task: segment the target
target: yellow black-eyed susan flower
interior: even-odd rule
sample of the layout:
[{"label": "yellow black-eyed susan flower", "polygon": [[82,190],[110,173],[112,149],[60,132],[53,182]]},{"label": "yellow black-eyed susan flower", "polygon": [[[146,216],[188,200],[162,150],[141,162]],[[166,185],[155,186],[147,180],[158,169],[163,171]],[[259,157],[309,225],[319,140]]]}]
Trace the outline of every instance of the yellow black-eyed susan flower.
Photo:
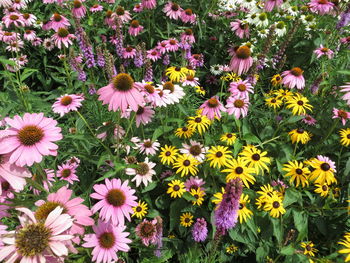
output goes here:
[{"label": "yellow black-eyed susan flower", "polygon": [[182,67],[178,67],[172,66],[167,69],[165,74],[167,75],[172,82],[180,82],[181,79],[186,78],[186,77],[188,70],[186,68]]},{"label": "yellow black-eyed susan flower", "polygon": [[182,137],[186,138],[190,138],[194,133],[195,131],[194,129],[187,126],[183,126],[185,127],[178,128],[175,132],[175,136],[182,138]]},{"label": "yellow black-eyed susan flower", "polygon": [[198,189],[191,189],[190,194],[194,197],[195,197],[196,200],[193,200],[192,203],[194,205],[198,205],[198,206],[202,205],[202,204],[204,200],[203,195],[204,197],[205,193],[201,188],[196,188]]},{"label": "yellow black-eyed susan flower", "polygon": [[176,198],[179,197],[179,198],[186,192],[185,188],[184,183],[179,180],[172,180],[168,185],[169,187],[167,191],[167,192],[172,198]]},{"label": "yellow black-eyed susan flower", "polygon": [[135,217],[134,216],[140,219],[142,219],[147,213],[148,207],[147,203],[146,203],[143,201],[138,201],[138,205],[132,208],[134,212],[135,213],[131,216]]},{"label": "yellow black-eyed susan flower", "polygon": [[273,97],[265,99],[265,104],[269,107],[275,109],[276,109],[280,108],[283,103],[283,101],[276,97]]},{"label": "yellow black-eyed susan flower", "polygon": [[322,184],[315,184],[316,188],[314,191],[314,192],[319,194],[322,197],[327,197],[329,193],[330,188],[329,187],[326,183]]},{"label": "yellow black-eyed susan flower", "polygon": [[308,178],[309,173],[310,175],[310,170],[306,167],[303,166],[305,165],[301,162],[295,161],[289,161],[288,163],[284,165],[283,171],[284,171],[288,172],[283,176],[290,177],[290,183],[294,183],[297,188],[301,183],[302,187],[304,187],[308,185],[309,185]]},{"label": "yellow black-eyed susan flower", "polygon": [[228,147],[222,146],[213,146],[208,150],[207,159],[209,162],[210,160],[210,167],[212,167],[216,168],[216,167],[220,168],[226,164],[228,160],[232,159],[232,156],[229,154],[232,154],[232,151],[230,151],[229,152]]},{"label": "yellow black-eyed susan flower", "polygon": [[245,186],[249,189],[249,183],[254,184],[256,180],[254,176],[252,175],[255,173],[255,169],[252,167],[248,167],[248,162],[247,160],[240,157],[236,159],[228,160],[226,164],[226,169],[222,170],[222,172],[226,172],[230,173],[226,176],[226,182],[229,182],[228,181],[236,178],[240,178]]},{"label": "yellow black-eyed susan flower", "polygon": [[280,85],[282,82],[282,78],[280,74],[277,74],[273,76],[271,80],[272,85],[275,86]]},{"label": "yellow black-eyed susan flower", "polygon": [[293,130],[288,133],[290,137],[293,144],[301,142],[303,144],[305,144],[310,141],[312,135],[311,133],[307,131],[302,128],[298,128]]},{"label": "yellow black-eyed susan flower", "polygon": [[337,252],[343,254],[347,254],[345,259],[345,263],[346,262],[350,261],[350,233],[349,232],[345,233],[344,237],[345,238],[337,243],[344,246],[345,247],[341,249]]},{"label": "yellow black-eyed susan flower", "polygon": [[316,255],[314,254],[318,252],[318,251],[314,246],[313,242],[309,241],[307,242],[303,242],[301,243],[301,247],[304,248],[304,255],[308,255],[313,257]]},{"label": "yellow black-eyed susan flower", "polygon": [[249,196],[243,193],[242,194],[240,198],[240,201],[238,213],[239,221],[241,224],[245,222],[249,219],[250,219],[253,214],[253,212],[249,209],[247,208],[247,204],[251,202],[250,201]]},{"label": "yellow black-eyed susan flower", "polygon": [[177,147],[165,145],[164,147],[161,147],[161,151],[159,157],[161,160],[162,164],[166,164],[170,165],[174,163],[178,154],[178,149],[175,148]]},{"label": "yellow black-eyed susan flower", "polygon": [[264,210],[269,212],[270,216],[277,218],[286,213],[286,211],[284,208],[282,200],[280,196],[275,192],[274,191],[270,197],[269,195],[264,206]]},{"label": "yellow black-eyed susan flower", "polygon": [[255,168],[257,174],[261,173],[264,169],[268,171],[269,171],[269,169],[267,165],[271,163],[271,159],[268,157],[266,157],[267,153],[266,151],[264,152],[251,145],[249,145],[244,147],[242,152],[240,154],[242,157],[242,159],[248,161],[249,165],[249,167],[251,167]]},{"label": "yellow black-eyed susan flower", "polygon": [[180,217],[180,225],[186,227],[190,227],[193,223],[194,222],[193,219],[193,215],[190,213],[183,213]]},{"label": "yellow black-eyed susan flower", "polygon": [[197,116],[189,117],[188,123],[188,127],[196,131],[198,131],[199,134],[201,134],[206,131],[209,127],[211,123],[211,121],[206,116],[199,114],[195,115]]},{"label": "yellow black-eyed susan flower", "polygon": [[339,131],[341,139],[340,138],[340,143],[344,146],[348,147],[350,144],[350,128],[346,128],[348,129],[342,129]]},{"label": "yellow black-eyed susan flower", "polygon": [[285,107],[288,109],[292,109],[293,116],[294,115],[306,115],[306,110],[312,111],[312,105],[308,104],[309,100],[305,97],[298,93],[297,93],[293,96],[288,98],[286,101],[287,106]]},{"label": "yellow black-eyed susan flower", "polygon": [[224,142],[228,145],[233,145],[235,142],[237,138],[236,134],[234,133],[227,133],[223,134],[220,138],[220,141]]},{"label": "yellow black-eyed susan flower", "polygon": [[189,174],[194,175],[196,175],[198,171],[198,168],[196,167],[199,163],[199,161],[192,156],[188,154],[184,154],[178,156],[174,164],[173,163],[173,168],[177,168],[176,173],[180,173],[182,178],[184,176],[185,176]]}]

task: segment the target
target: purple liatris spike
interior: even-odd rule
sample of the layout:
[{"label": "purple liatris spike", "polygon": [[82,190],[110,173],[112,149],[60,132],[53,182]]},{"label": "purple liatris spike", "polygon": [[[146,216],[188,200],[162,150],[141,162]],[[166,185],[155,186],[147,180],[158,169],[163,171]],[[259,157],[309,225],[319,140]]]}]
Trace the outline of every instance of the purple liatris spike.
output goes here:
[{"label": "purple liatris spike", "polygon": [[192,235],[193,239],[197,242],[202,242],[206,240],[208,232],[207,225],[207,223],[204,218],[197,218],[197,222],[194,225],[192,229]]},{"label": "purple liatris spike", "polygon": [[153,72],[152,63],[149,61],[147,61],[146,64],[146,70],[145,74],[144,79],[146,82],[152,82],[153,80]]},{"label": "purple liatris spike", "polygon": [[85,71],[81,70],[78,70],[78,80],[83,81],[81,82],[85,82],[87,77]]},{"label": "purple liatris spike", "polygon": [[101,48],[99,46],[97,49],[97,65],[102,68],[105,66],[105,60],[104,55]]},{"label": "purple liatris spike", "polygon": [[169,65],[170,63],[170,58],[168,54],[165,54],[163,57],[163,64],[165,65]]},{"label": "purple liatris spike", "polygon": [[226,231],[236,226],[237,221],[239,206],[240,197],[242,193],[242,183],[240,178],[238,178],[229,181],[226,185],[222,200],[218,208],[215,212],[215,224],[218,232],[222,234],[222,235],[226,234]]}]

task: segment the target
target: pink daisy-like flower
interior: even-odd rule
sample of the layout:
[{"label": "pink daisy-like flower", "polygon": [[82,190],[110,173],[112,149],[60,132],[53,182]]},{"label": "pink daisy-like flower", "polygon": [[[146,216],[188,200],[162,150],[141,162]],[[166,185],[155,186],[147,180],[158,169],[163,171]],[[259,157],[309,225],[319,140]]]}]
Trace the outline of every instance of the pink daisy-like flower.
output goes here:
[{"label": "pink daisy-like flower", "polygon": [[335,119],[336,118],[340,118],[342,122],[343,125],[345,125],[347,120],[350,119],[350,112],[347,112],[343,110],[339,110],[335,108],[333,108],[333,117],[331,118]]},{"label": "pink daisy-like flower", "polygon": [[157,221],[158,220],[154,219],[151,221],[146,220],[148,219],[144,219],[142,222],[137,225],[135,230],[136,234],[139,238],[141,238],[142,243],[146,246],[148,246],[151,244],[157,244]]},{"label": "pink daisy-like flower", "polygon": [[248,98],[249,100],[249,93],[254,93],[253,87],[247,80],[241,81],[243,80],[238,80],[240,81],[232,82],[230,84],[230,88],[228,89],[231,93],[232,96],[236,98]]},{"label": "pink daisy-like flower", "polygon": [[162,41],[157,43],[156,49],[162,54],[165,54],[168,50],[167,51],[168,40],[164,40]]},{"label": "pink daisy-like flower", "polygon": [[200,85],[199,80],[199,78],[197,77],[195,77],[191,75],[187,75],[186,78],[182,79],[181,82],[182,86],[188,86],[195,87]]},{"label": "pink daisy-like flower", "polygon": [[[113,139],[118,140],[122,139],[125,134],[125,131],[121,125],[115,124],[113,131],[113,133],[111,132],[113,136]],[[104,132],[97,134],[97,136],[96,137],[102,140],[105,140],[107,137],[107,131],[104,131]],[[104,126],[111,125],[111,123],[109,122],[104,122],[103,124]]]},{"label": "pink daisy-like flower", "polygon": [[249,29],[249,24],[241,21],[242,20],[237,19],[236,20],[230,23],[231,30],[240,38],[243,39],[244,37],[249,38],[250,34]]},{"label": "pink daisy-like flower", "polygon": [[45,38],[47,39],[44,39],[43,43],[43,47],[49,51],[51,51],[54,47],[55,46],[53,42],[50,38]]},{"label": "pink daisy-like flower", "polygon": [[[9,156],[10,155],[6,154],[4,155],[0,155],[0,179],[4,179],[14,190],[19,191],[23,190],[24,186],[26,185],[26,181],[25,178],[29,178],[32,176],[31,174],[26,168],[20,167],[16,165],[9,162]],[[2,186],[0,186],[0,196],[2,192]],[[3,185],[3,183],[0,184]]]},{"label": "pink daisy-like flower", "polygon": [[172,52],[176,52],[179,48],[179,44],[178,40],[174,39],[169,39],[168,41],[167,39],[166,46],[166,51],[169,52],[169,51]]},{"label": "pink daisy-like flower", "polygon": [[160,99],[159,94],[160,91],[150,84],[146,82],[136,82],[135,84],[141,92],[143,94],[146,103],[151,103],[151,104],[154,108],[156,105],[156,101]]},{"label": "pink daisy-like flower", "polygon": [[233,55],[230,61],[230,67],[233,72],[239,75],[246,73],[250,68],[253,64],[253,59],[251,56],[251,51],[249,47],[244,45],[237,48],[235,48]]},{"label": "pink daisy-like flower", "polygon": [[12,0],[0,0],[0,7],[8,8],[9,7],[12,5]]},{"label": "pink daisy-like flower", "polygon": [[159,142],[158,141],[154,141],[154,142],[150,139],[146,139],[142,141],[144,142],[136,143],[135,142],[136,147],[135,145],[134,149],[138,149],[140,153],[143,153],[147,155],[155,155],[158,150],[160,146]]},{"label": "pink daisy-like flower", "polygon": [[311,11],[318,14],[323,15],[329,13],[333,10],[335,4],[330,1],[326,0],[311,0],[308,5],[309,5]]},{"label": "pink daisy-like flower", "polygon": [[308,115],[304,115],[306,116],[302,119],[303,122],[307,124],[312,126],[316,125],[316,121],[317,123],[316,118],[315,120],[312,116]]},{"label": "pink daisy-like flower", "polygon": [[58,32],[60,28],[68,28],[70,25],[69,20],[63,16],[57,13],[56,13],[50,18],[49,27],[49,28],[54,30],[54,31]]},{"label": "pink daisy-like flower", "polygon": [[195,177],[191,176],[189,179],[188,178],[184,184],[186,189],[186,191],[190,192],[192,189],[197,190],[197,189],[201,189],[201,191],[206,191],[204,190],[206,189],[201,186],[205,184],[205,181],[197,176]]},{"label": "pink daisy-like flower", "polygon": [[35,21],[36,23],[37,17],[35,15],[27,13],[23,13],[25,14],[22,14],[24,22],[26,26],[30,26],[34,25]]},{"label": "pink daisy-like flower", "polygon": [[60,166],[58,166],[57,175],[57,177],[70,183],[71,184],[75,183],[73,182],[75,181],[79,181],[79,179],[77,175],[76,174],[76,167],[73,166],[68,164],[63,164]]},{"label": "pink daisy-like flower", "polygon": [[[83,235],[85,231],[84,227],[93,225],[94,221],[91,217],[92,213],[86,205],[82,204],[85,200],[79,197],[74,198],[72,197],[73,191],[64,186],[55,193],[50,193],[47,197],[47,201],[41,200],[37,201],[35,204],[37,207],[35,214],[36,220],[45,220],[52,210],[59,206],[63,208],[66,214],[70,215],[74,220],[73,224],[71,228],[68,232],[68,234],[73,235]],[[72,240],[76,243],[80,243],[80,238],[77,236]]]},{"label": "pink daisy-like flower", "polygon": [[144,104],[144,99],[142,95],[139,90],[135,86],[133,78],[129,74],[125,73],[119,73],[118,75],[114,76],[110,84],[98,90],[97,93],[99,96],[99,100],[103,102],[103,104],[108,104],[108,108],[111,112],[111,110],[116,111],[119,109],[123,112],[125,112],[129,106],[135,113],[139,106]]},{"label": "pink daisy-like flower", "polygon": [[189,58],[189,63],[191,67],[195,69],[197,67],[202,67],[204,64],[204,58],[203,54],[192,54]]},{"label": "pink daisy-like flower", "polygon": [[192,30],[188,28],[189,29],[185,29],[185,31],[181,34],[180,38],[181,40],[181,42],[186,43],[192,44],[195,43],[195,38],[193,34],[193,31]]},{"label": "pink daisy-like flower", "polygon": [[23,0],[15,0],[12,5],[12,8],[17,9],[17,10],[26,8],[27,6],[26,2]]},{"label": "pink daisy-like flower", "polygon": [[177,20],[180,18],[183,10],[177,3],[171,1],[167,3],[163,9],[163,11],[166,15],[167,16],[172,19]]},{"label": "pink daisy-like flower", "polygon": [[221,117],[221,112],[226,112],[226,109],[219,100],[219,97],[217,96],[213,96],[213,97],[204,102],[199,108],[202,109],[202,115],[206,116],[211,120],[212,120],[216,117],[220,119]]},{"label": "pink daisy-like flower", "polygon": [[150,49],[152,50],[148,50],[147,53],[147,58],[148,58],[153,61],[155,62],[156,61],[160,59],[161,57],[161,56],[160,52],[156,49]]},{"label": "pink daisy-like flower", "polygon": [[23,35],[23,37],[25,40],[32,41],[36,38],[36,34],[34,30],[27,29],[27,31],[26,29]]},{"label": "pink daisy-like flower", "polygon": [[14,32],[0,31],[0,40],[6,43],[10,43],[12,42],[20,39],[20,35]]},{"label": "pink daisy-like flower", "polygon": [[143,7],[141,3],[138,3],[137,5],[136,3],[133,9],[134,12],[139,13],[143,11]]},{"label": "pink daisy-like flower", "polygon": [[85,17],[87,11],[86,8],[81,1],[77,0],[74,0],[73,5],[72,13],[74,17],[80,18]]},{"label": "pink daisy-like flower", "polygon": [[193,140],[190,140],[190,144],[189,145],[185,143],[182,144],[183,148],[180,149],[180,152],[184,154],[190,155],[194,158],[200,162],[202,162],[205,160],[207,151],[208,151],[209,147],[206,147],[200,143]]},{"label": "pink daisy-like flower", "polygon": [[283,0],[265,0],[264,4],[264,8],[267,12],[271,12],[274,8],[278,8],[279,7],[283,4]]},{"label": "pink daisy-like flower", "polygon": [[174,103],[172,99],[170,97],[170,90],[163,90],[161,87],[160,89],[156,89],[158,92],[159,98],[156,98],[156,102],[155,103],[157,107],[165,107],[170,104],[172,104]]},{"label": "pink daisy-like flower", "polygon": [[131,36],[136,36],[140,34],[140,32],[142,32],[144,28],[144,27],[140,25],[138,20],[133,20],[130,25],[129,30],[130,31],[128,31]]},{"label": "pink daisy-like flower", "polygon": [[122,55],[124,59],[131,58],[129,59],[133,59],[136,55],[136,49],[131,47],[132,46],[128,46],[125,48],[123,48],[123,52]]},{"label": "pink daisy-like flower", "polygon": [[91,212],[95,213],[100,210],[99,217],[106,221],[111,220],[114,225],[124,225],[124,216],[130,221],[131,220],[130,215],[134,214],[132,207],[137,206],[137,198],[134,194],[135,190],[130,188],[128,185],[128,180],[123,182],[119,179],[115,179],[109,180],[107,177],[104,184],[97,184],[93,186],[95,192],[90,195],[92,198],[100,200],[91,208]]},{"label": "pink daisy-like flower", "polygon": [[349,106],[350,104],[350,82],[348,83],[345,84],[347,85],[340,86],[341,90],[340,91],[345,93],[342,97],[342,99],[346,101]]},{"label": "pink daisy-like flower", "polygon": [[300,90],[304,88],[305,86],[305,80],[302,74],[303,74],[303,70],[302,69],[298,67],[295,67],[290,70],[286,71],[285,71],[280,75],[283,77],[282,82],[283,85],[291,89],[295,87]]},{"label": "pink daisy-like flower", "polygon": [[122,23],[126,23],[131,20],[131,16],[129,11],[125,10],[123,7],[119,6],[118,6],[115,12],[116,13],[113,13],[112,17],[114,20],[116,15],[117,16],[121,19]]},{"label": "pink daisy-like flower", "polygon": [[156,0],[141,0],[141,4],[144,9],[153,9],[155,8],[157,4]]},{"label": "pink daisy-like flower", "polygon": [[128,232],[124,232],[127,226],[122,225],[116,226],[107,221],[107,223],[99,220],[97,226],[95,225],[92,227],[95,234],[89,234],[85,235],[84,239],[85,243],[81,246],[88,248],[93,248],[92,253],[92,261],[99,263],[108,263],[117,262],[118,260],[117,252],[119,251],[128,252],[130,248],[127,244],[133,242],[126,236],[130,236]]},{"label": "pink daisy-like flower", "polygon": [[[54,170],[50,169],[44,169],[44,174],[45,172],[44,178],[40,178],[42,177],[36,174],[33,175],[32,180],[42,185],[45,190],[49,191],[53,184],[51,183],[55,182],[55,174]],[[29,188],[32,189],[34,194],[36,195],[40,195],[41,191],[32,187]]]},{"label": "pink daisy-like flower", "polygon": [[89,8],[90,12],[94,13],[98,12],[103,11],[103,6],[98,4],[93,5],[90,9]]},{"label": "pink daisy-like flower", "polygon": [[9,44],[6,48],[7,51],[16,52],[20,52],[24,45],[24,42],[21,40],[16,40],[18,41],[14,41]]},{"label": "pink daisy-like flower", "polygon": [[62,139],[61,128],[57,127],[57,121],[50,118],[46,118],[43,113],[32,113],[34,114],[25,113],[22,119],[18,114],[13,119],[7,118],[5,119],[6,123],[11,127],[5,130],[0,131],[0,154],[10,154],[9,162],[17,165],[21,167],[25,165],[31,166],[34,162],[38,163],[42,161],[42,157],[48,155],[56,156],[58,147],[54,142]]},{"label": "pink daisy-like flower", "polygon": [[136,113],[136,127],[139,127],[141,123],[144,125],[148,124],[147,123],[151,122],[153,115],[154,117],[155,111],[151,108],[153,107],[147,106],[139,106],[139,107]]},{"label": "pink daisy-like flower", "polygon": [[332,59],[334,55],[334,52],[328,48],[324,47],[321,43],[320,47],[315,50],[314,51],[315,55],[316,53],[317,58],[320,58],[322,56],[326,56],[329,58],[327,59]]},{"label": "pink daisy-like flower", "polygon": [[68,255],[67,243],[68,245],[73,236],[65,233],[71,228],[73,222],[72,218],[67,214],[63,214],[63,208],[57,207],[51,212],[50,212],[45,221],[41,221],[37,220],[33,212],[26,208],[19,208],[15,209],[25,214],[18,217],[21,224],[21,226],[12,231],[9,231],[2,240],[5,245],[0,251],[0,261],[8,263],[13,262],[39,263],[46,262],[60,262],[64,256]]},{"label": "pink daisy-like flower", "polygon": [[64,28],[59,28],[55,34],[51,37],[52,41],[54,41],[56,47],[57,46],[60,50],[63,45],[68,48],[69,46],[73,44],[71,40],[77,38],[74,36],[76,35],[70,34],[68,30]]},{"label": "pink daisy-like flower", "polygon": [[25,24],[25,22],[21,13],[14,12],[10,12],[2,18],[2,20],[6,27],[8,28],[12,25],[14,25],[16,27],[23,27]]},{"label": "pink daisy-like flower", "polygon": [[137,163],[137,167],[135,168],[126,168],[124,172],[128,175],[135,175],[135,177],[130,181],[136,181],[136,187],[139,187],[142,182],[147,187],[148,183],[152,182],[152,176],[156,174],[156,172],[152,169],[154,168],[156,164],[152,162],[149,161],[148,157],[146,157],[144,162],[141,162]]},{"label": "pink daisy-like flower", "polygon": [[188,9],[183,10],[180,17],[181,21],[185,23],[189,23],[194,24],[196,21],[196,16],[193,12],[192,9],[188,8]]},{"label": "pink daisy-like flower", "polygon": [[67,113],[71,111],[77,111],[80,106],[81,108],[82,104],[81,103],[84,99],[84,97],[80,95],[70,94],[71,95],[65,94],[67,95],[62,95],[61,97],[57,98],[55,103],[52,106],[53,112],[60,114],[61,117],[65,115]]},{"label": "pink daisy-like flower", "polygon": [[246,98],[240,98],[240,99],[232,97],[229,97],[227,100],[226,109],[227,107],[227,113],[230,115],[234,114],[236,119],[239,119],[241,116],[242,118],[245,117],[247,115],[248,111],[249,104],[250,104],[248,99]]}]

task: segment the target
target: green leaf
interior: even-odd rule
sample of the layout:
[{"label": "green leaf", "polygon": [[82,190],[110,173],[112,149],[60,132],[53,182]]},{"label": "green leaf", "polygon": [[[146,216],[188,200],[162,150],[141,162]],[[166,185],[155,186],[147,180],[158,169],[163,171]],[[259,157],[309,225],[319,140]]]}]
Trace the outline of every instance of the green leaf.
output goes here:
[{"label": "green leaf", "polygon": [[259,143],[259,144],[261,143],[260,139],[256,136],[250,133],[248,133],[243,136],[243,140],[247,141],[247,143]]},{"label": "green leaf", "polygon": [[296,202],[300,202],[302,200],[302,196],[300,192],[297,190],[293,188],[288,188],[286,191],[286,193],[283,201],[284,207],[286,207]]},{"label": "green leaf", "polygon": [[154,141],[159,137],[165,133],[170,131],[173,130],[173,127],[169,126],[170,127],[164,126],[162,127],[158,127],[154,132],[152,137],[152,141]]},{"label": "green leaf", "polygon": [[283,255],[293,255],[295,250],[292,246],[293,245],[290,245],[282,248],[280,253]]},{"label": "green leaf", "polygon": [[308,217],[307,213],[303,211],[299,211],[293,210],[293,214],[294,224],[299,233],[297,239],[297,241],[303,240],[308,234]]},{"label": "green leaf", "polygon": [[157,186],[157,182],[156,181],[152,181],[154,182],[151,182],[148,186],[144,188],[141,192],[144,193],[148,192],[152,190]]},{"label": "green leaf", "polygon": [[265,262],[266,258],[268,255],[268,251],[267,251],[262,247],[258,247],[256,251],[256,262]]},{"label": "green leaf", "polygon": [[185,200],[190,201],[194,201],[197,199],[188,192],[185,192],[182,196]]},{"label": "green leaf", "polygon": [[283,225],[282,227],[280,219],[271,218],[272,223],[273,227],[273,233],[276,238],[278,242],[279,243],[281,244],[283,237]]},{"label": "green leaf", "polygon": [[184,208],[187,204],[185,200],[183,199],[178,199],[174,201],[173,201],[170,206],[170,212],[169,216],[170,218],[169,231],[171,231],[174,229],[175,225],[178,225],[179,223],[182,208]]}]

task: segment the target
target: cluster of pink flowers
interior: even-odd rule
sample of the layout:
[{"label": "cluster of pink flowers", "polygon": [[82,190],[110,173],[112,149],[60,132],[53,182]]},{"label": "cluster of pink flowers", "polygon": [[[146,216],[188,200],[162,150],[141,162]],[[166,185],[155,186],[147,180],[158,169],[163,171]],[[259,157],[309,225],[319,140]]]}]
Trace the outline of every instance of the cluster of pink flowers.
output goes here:
[{"label": "cluster of pink flowers", "polygon": [[167,3],[163,9],[163,11],[166,15],[168,17],[175,20],[180,20],[185,23],[189,23],[194,24],[196,21],[196,14],[193,13],[192,9],[189,8],[184,10],[179,4],[170,1],[170,2]]}]

